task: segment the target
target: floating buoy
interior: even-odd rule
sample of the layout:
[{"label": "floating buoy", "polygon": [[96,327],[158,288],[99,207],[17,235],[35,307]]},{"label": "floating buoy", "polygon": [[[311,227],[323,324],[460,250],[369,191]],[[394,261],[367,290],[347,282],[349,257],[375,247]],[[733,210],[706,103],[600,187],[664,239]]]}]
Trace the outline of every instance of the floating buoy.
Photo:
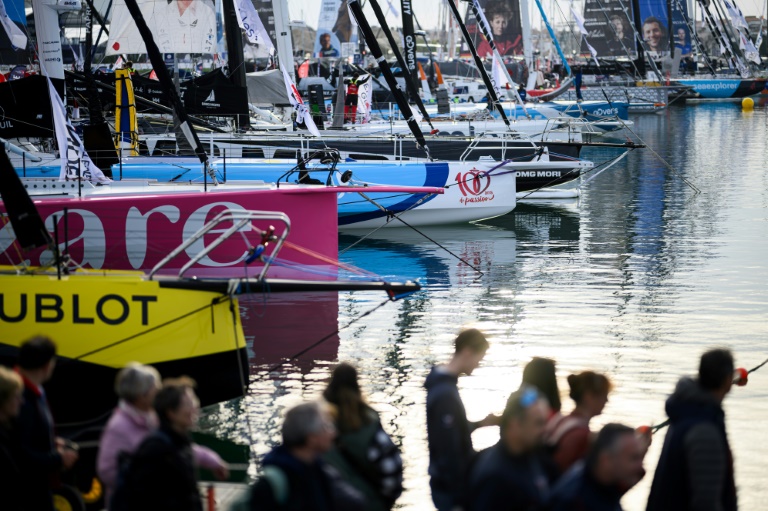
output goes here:
[{"label": "floating buoy", "polygon": [[744,368],[736,368],[734,376],[734,383],[738,386],[746,386],[748,382],[748,371]]},{"label": "floating buoy", "polygon": [[754,107],[754,101],[751,97],[746,97],[742,99],[742,109],[746,111],[751,111]]}]

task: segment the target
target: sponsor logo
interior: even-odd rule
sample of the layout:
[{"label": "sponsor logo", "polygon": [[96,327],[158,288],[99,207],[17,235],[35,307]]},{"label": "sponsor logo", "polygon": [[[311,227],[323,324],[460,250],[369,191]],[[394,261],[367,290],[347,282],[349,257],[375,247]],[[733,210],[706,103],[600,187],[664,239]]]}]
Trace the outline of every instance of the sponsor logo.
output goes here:
[{"label": "sponsor logo", "polygon": [[473,168],[473,169],[464,173],[459,172],[455,178],[463,197],[460,198],[459,202],[465,205],[488,202],[494,200],[494,193],[489,188],[491,184],[491,176],[487,172],[478,170]]},{"label": "sponsor logo", "polygon": [[93,324],[98,322],[110,325],[121,325],[133,315],[140,315],[142,325],[149,325],[150,303],[158,301],[157,296],[145,295],[134,295],[129,298],[114,294],[103,295],[95,304],[87,307],[82,305],[80,301],[80,295],[75,293],[71,297],[71,303],[65,304],[65,298],[56,294],[38,293],[30,295],[21,292],[17,304],[9,305],[4,294],[0,294],[0,321],[8,323],[17,323],[23,321],[29,313],[34,314],[35,323],[59,323],[64,322],[76,324]]},{"label": "sponsor logo", "polygon": [[203,106],[214,107],[221,107],[220,103],[217,103],[216,100],[215,96],[215,92],[216,91],[212,90],[211,91],[207,98],[201,103]]},{"label": "sponsor logo", "polygon": [[538,177],[551,178],[560,178],[562,173],[556,170],[551,170],[549,171],[521,171],[517,172],[517,176],[523,178],[534,178]]},{"label": "sponsor logo", "polygon": [[120,45],[119,42],[116,41],[112,46],[114,50],[118,50],[120,49]]},{"label": "sponsor logo", "polygon": [[618,108],[598,108],[592,111],[591,115],[598,116],[608,117],[613,116],[618,116],[619,112]]}]

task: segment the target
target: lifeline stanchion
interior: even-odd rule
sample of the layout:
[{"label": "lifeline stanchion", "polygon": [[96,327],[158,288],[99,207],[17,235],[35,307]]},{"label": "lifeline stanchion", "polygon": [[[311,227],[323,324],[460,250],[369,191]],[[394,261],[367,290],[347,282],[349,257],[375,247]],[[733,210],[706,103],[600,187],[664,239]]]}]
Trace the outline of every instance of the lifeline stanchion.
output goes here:
[{"label": "lifeline stanchion", "polygon": [[[758,370],[762,367],[768,364],[768,358],[765,361],[749,370],[742,368],[737,368],[734,372],[734,379],[733,383],[738,386],[746,386],[748,379],[748,375]],[[670,424],[670,418],[661,423],[652,427],[644,426],[641,428],[649,428],[652,435]]]}]

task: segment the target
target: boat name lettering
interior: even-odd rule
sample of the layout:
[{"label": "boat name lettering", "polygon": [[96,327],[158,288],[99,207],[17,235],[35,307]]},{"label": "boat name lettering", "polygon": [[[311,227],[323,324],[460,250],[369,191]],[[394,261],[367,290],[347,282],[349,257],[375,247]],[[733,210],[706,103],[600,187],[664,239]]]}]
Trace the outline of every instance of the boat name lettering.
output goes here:
[{"label": "boat name lettering", "polygon": [[521,178],[534,178],[538,177],[555,178],[561,178],[561,171],[551,170],[549,171],[521,171],[517,172],[517,176]]},{"label": "boat name lettering", "polygon": [[715,83],[697,83],[694,88],[704,90],[712,90],[717,91],[723,89],[729,90],[737,88],[733,83],[723,82],[717,82]]},{"label": "boat name lettering", "polygon": [[[88,317],[81,306],[80,295],[76,293],[71,295],[71,309],[65,308],[65,298],[57,294],[43,293],[37,293],[33,295],[34,319],[36,323],[59,323],[65,320],[67,312],[71,312],[71,324],[94,324],[97,317],[100,322],[109,325],[121,325],[139,308],[141,317],[141,323],[144,327],[149,324],[149,304],[158,301],[157,296],[147,295],[131,295],[130,299],[116,294],[108,294],[99,298]],[[20,293],[18,311],[14,316],[6,310],[5,295],[0,292],[0,321],[8,323],[17,323],[22,321],[26,318],[29,311],[29,299],[27,293]],[[136,308],[131,304],[140,304]]]},{"label": "boat name lettering", "polygon": [[488,202],[494,199],[494,195],[493,191],[489,189],[491,182],[491,178],[490,173],[473,168],[473,169],[463,174],[460,172],[456,175],[455,179],[458,184],[463,196],[459,201],[462,204],[467,205],[475,203],[479,203]]},{"label": "boat name lettering", "polygon": [[592,111],[591,115],[598,116],[609,117],[614,116],[618,116],[619,112],[618,108],[598,108]]}]

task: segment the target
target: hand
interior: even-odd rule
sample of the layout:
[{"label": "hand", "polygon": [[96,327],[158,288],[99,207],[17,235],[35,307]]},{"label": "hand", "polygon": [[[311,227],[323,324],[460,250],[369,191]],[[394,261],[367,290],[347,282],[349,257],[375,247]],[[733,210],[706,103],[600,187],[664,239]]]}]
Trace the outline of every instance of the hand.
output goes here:
[{"label": "hand", "polygon": [[500,425],[501,420],[501,416],[492,414],[489,414],[483,419],[478,423],[478,427],[496,426]]},{"label": "hand", "polygon": [[78,452],[74,450],[64,447],[58,449],[59,454],[61,455],[63,468],[66,470],[72,468],[77,461],[79,457]]},{"label": "hand", "polygon": [[227,464],[222,464],[212,470],[212,471],[217,480],[224,481],[228,479],[230,474]]}]

